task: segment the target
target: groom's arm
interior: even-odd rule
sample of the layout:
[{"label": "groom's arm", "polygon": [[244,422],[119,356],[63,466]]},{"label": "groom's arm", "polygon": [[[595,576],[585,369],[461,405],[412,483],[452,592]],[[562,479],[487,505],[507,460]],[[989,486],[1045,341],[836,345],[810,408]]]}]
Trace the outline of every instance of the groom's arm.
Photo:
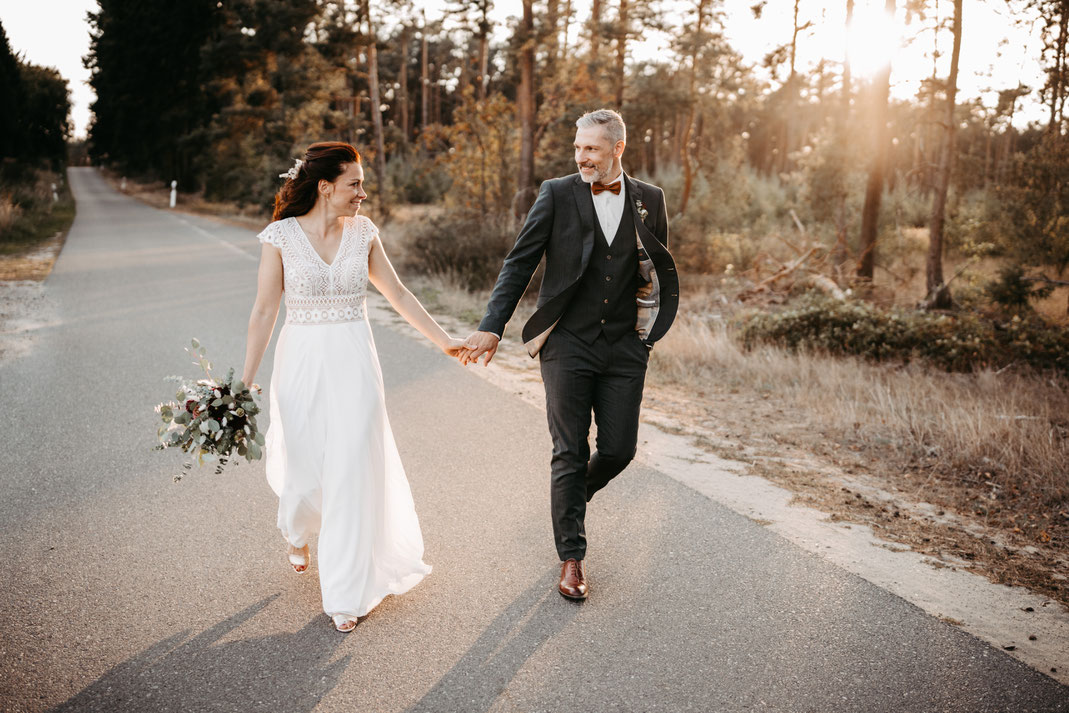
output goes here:
[{"label": "groom's arm", "polygon": [[500,338],[519,301],[527,287],[545,251],[552,230],[554,213],[551,180],[542,183],[538,196],[530,211],[513,247],[507,255],[488,303],[486,313],[479,326],[479,331],[490,333]]}]

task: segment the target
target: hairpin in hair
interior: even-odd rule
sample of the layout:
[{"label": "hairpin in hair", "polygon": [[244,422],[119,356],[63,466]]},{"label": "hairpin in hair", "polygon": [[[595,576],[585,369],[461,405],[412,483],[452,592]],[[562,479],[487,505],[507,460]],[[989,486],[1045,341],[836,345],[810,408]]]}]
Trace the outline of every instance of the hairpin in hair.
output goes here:
[{"label": "hairpin in hair", "polygon": [[279,177],[292,180],[296,178],[300,168],[306,163],[301,159],[296,159],[294,166],[290,168],[287,172],[279,174]]}]

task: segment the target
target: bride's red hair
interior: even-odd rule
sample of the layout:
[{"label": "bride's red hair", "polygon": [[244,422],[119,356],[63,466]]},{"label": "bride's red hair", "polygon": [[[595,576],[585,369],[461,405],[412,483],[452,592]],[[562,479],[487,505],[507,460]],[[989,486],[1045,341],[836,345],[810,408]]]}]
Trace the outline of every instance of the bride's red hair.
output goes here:
[{"label": "bride's red hair", "polygon": [[361,158],[355,147],[343,142],[319,142],[309,146],[303,157],[303,162],[294,178],[288,178],[275,197],[273,220],[303,215],[309,212],[316,203],[318,183],[320,180],[335,181],[345,170],[346,164],[361,163]]}]

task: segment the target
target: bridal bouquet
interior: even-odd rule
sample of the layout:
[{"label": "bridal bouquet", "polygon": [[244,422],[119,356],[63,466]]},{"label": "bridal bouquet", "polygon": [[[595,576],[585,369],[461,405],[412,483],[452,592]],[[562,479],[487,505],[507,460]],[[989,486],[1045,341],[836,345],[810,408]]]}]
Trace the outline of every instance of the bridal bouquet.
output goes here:
[{"label": "bridal bouquet", "polygon": [[[234,380],[234,368],[229,369],[225,378],[220,381],[211,375],[212,364],[206,359],[206,349],[194,338],[186,350],[207,377],[193,381],[175,375],[166,379],[180,384],[174,400],[161,403],[154,408],[163,423],[159,426],[157,450],[176,447],[194,456],[198,466],[215,462],[217,474],[222,472],[224,466],[236,457],[250,461],[261,459],[264,438],[257,428],[255,416],[261,411],[250,388],[240,380]],[[183,469],[188,470],[193,466],[191,460],[183,464]]]}]

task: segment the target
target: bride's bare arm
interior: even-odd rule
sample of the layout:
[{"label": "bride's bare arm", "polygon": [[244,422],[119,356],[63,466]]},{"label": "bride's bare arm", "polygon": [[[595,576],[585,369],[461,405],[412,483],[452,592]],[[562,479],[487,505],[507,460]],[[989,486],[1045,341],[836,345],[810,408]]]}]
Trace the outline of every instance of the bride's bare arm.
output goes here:
[{"label": "bride's bare arm", "polygon": [[247,346],[242,381],[249,386],[254,379],[271,336],[279,310],[280,302],[283,291],[283,264],[280,249],[268,244],[262,244],[257,284],[257,295],[249,320],[247,338]]},{"label": "bride's bare arm", "polygon": [[371,245],[368,261],[370,281],[406,321],[443,351],[454,356],[463,349],[463,340],[451,338],[425,309],[415,296],[404,286],[393,267],[383,248],[379,236],[375,235]]}]

